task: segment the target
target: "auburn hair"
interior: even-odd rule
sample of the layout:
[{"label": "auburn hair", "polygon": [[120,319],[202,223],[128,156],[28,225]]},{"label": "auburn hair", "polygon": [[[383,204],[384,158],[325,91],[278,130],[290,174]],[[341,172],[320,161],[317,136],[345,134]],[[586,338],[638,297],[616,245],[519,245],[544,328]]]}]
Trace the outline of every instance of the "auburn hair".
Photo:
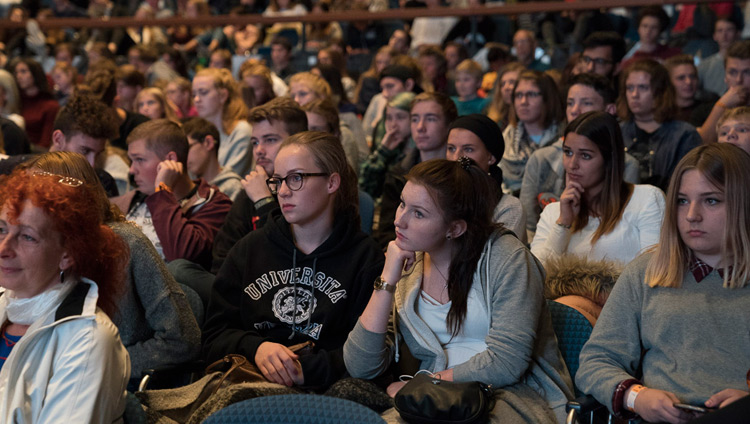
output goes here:
[{"label": "auburn hair", "polygon": [[0,179],[0,197],[3,201],[2,209],[7,211],[10,222],[16,221],[22,212],[27,201],[39,208],[49,220],[52,230],[59,234],[62,247],[73,259],[73,264],[66,272],[78,278],[84,277],[96,282],[99,288],[99,299],[98,304],[104,312],[111,316],[117,311],[116,304],[125,289],[125,270],[129,260],[129,246],[104,223],[102,211],[91,186],[78,180],[70,181],[61,175],[17,170],[10,175]]}]

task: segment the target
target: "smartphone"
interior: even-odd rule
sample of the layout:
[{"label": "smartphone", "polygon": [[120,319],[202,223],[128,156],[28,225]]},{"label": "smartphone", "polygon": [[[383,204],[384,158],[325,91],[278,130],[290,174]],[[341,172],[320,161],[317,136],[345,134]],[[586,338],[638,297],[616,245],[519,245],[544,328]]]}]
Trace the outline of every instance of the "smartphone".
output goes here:
[{"label": "smartphone", "polygon": [[678,403],[674,403],[673,406],[679,409],[690,412],[707,413],[711,412],[715,409],[711,408],[708,408],[704,406],[700,405],[694,405]]}]

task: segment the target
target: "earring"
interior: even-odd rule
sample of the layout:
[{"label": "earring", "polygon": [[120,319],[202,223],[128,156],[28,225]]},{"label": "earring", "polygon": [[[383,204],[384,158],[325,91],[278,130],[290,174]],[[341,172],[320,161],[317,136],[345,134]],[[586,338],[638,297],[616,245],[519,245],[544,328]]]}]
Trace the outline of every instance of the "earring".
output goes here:
[{"label": "earring", "polygon": [[446,239],[449,240],[451,240],[451,236],[449,233],[447,236],[446,234]]},{"label": "earring", "polygon": [[60,273],[60,283],[63,283],[64,281],[64,270],[61,270]]}]

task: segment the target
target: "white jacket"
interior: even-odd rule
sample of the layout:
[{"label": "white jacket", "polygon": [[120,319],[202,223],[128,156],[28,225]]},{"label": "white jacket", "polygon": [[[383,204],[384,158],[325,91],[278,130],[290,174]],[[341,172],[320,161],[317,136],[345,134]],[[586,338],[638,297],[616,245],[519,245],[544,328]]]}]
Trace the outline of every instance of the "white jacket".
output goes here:
[{"label": "white jacket", "polygon": [[[14,347],[0,371],[0,423],[104,423],[121,422],[125,406],[126,387],[130,373],[130,361],[126,350],[122,344],[116,327],[105,313],[96,307],[98,288],[94,282],[83,278],[56,310],[31,325],[26,333]],[[4,306],[0,306],[0,322],[7,321],[7,314]]]}]

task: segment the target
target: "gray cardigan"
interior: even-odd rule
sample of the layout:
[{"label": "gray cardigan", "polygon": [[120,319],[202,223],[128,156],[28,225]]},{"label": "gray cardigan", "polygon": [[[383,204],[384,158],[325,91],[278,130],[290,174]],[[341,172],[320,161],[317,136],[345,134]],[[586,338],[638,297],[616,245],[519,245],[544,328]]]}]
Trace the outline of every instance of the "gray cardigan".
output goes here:
[{"label": "gray cardigan", "polygon": [[673,392],[682,403],[703,404],[711,395],[728,388],[747,391],[745,377],[750,364],[750,287],[735,289],[722,288],[723,281],[716,269],[698,284],[686,266],[681,288],[651,287],[645,283],[645,269],[652,254],[644,254],[632,261],[622,273],[606,303],[590,338],[580,354],[580,367],[576,375],[576,384],[585,393],[589,393],[612,410],[612,398],[619,382],[637,377],[648,387]]},{"label": "gray cardigan", "polygon": [[[544,271],[540,263],[517,238],[509,234],[499,236],[495,234],[487,243],[478,264],[471,289],[478,292],[479,298],[488,300],[482,306],[490,321],[486,342],[488,349],[475,355],[468,361],[453,368],[454,381],[480,380],[497,388],[525,383],[546,399],[551,409],[563,407],[572,394],[572,381],[560,355],[543,294]],[[423,263],[423,255],[418,253],[416,262],[411,271],[404,272],[396,288],[395,298],[399,335],[403,338],[414,357],[421,361],[420,368],[436,372],[446,369],[446,356],[437,338],[415,310],[421,286]],[[344,360],[350,375],[359,378],[374,378],[385,371],[394,357],[398,360],[392,328],[386,333],[381,334],[368,331],[358,322],[344,345]]]},{"label": "gray cardigan", "polygon": [[126,292],[118,305],[118,312],[113,319],[119,330],[123,345],[127,348],[131,362],[131,378],[140,378],[143,370],[164,365],[184,363],[197,357],[200,350],[201,337],[200,330],[184,294],[149,240],[134,224],[126,222],[115,222],[108,225],[130,246],[130,260],[127,270]]}]

